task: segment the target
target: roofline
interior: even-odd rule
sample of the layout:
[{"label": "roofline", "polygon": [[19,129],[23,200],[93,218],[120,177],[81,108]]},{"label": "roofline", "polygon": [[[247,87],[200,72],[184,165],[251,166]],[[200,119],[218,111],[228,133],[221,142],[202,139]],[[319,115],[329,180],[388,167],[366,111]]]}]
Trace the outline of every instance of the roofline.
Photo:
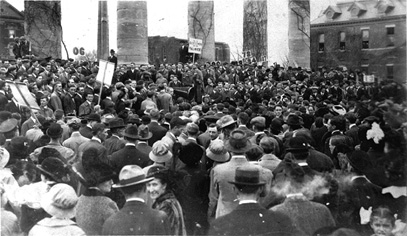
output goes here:
[{"label": "roofline", "polygon": [[317,24],[313,24],[311,23],[310,27],[313,28],[325,27],[332,26],[342,25],[355,24],[365,23],[374,22],[386,21],[389,20],[406,19],[406,15],[397,15],[393,16],[388,16],[380,18],[371,18],[365,19],[349,20],[345,21],[329,22],[321,23]]},{"label": "roofline", "polygon": [[3,1],[10,6],[10,8],[18,14],[24,19],[25,17],[23,13],[15,8],[15,7],[6,0],[1,0]]}]

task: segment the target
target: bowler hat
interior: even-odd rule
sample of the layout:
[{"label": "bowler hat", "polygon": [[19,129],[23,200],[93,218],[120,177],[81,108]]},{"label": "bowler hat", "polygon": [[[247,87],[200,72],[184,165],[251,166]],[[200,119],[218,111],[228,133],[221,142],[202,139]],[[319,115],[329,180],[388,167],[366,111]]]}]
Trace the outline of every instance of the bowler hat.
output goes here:
[{"label": "bowler hat", "polygon": [[152,149],[149,154],[149,158],[155,162],[159,163],[163,163],[167,162],[171,159],[172,155],[172,153],[170,152],[168,147],[167,144],[162,141],[158,141],[153,144]]},{"label": "bowler hat", "polygon": [[63,130],[60,124],[56,123],[52,123],[47,130],[46,133],[50,138],[57,138],[61,136],[63,132]]},{"label": "bowler hat", "polygon": [[88,114],[87,120],[90,121],[94,121],[101,122],[101,118],[100,115],[93,113],[89,115]]},{"label": "bowler hat", "polygon": [[371,162],[369,158],[369,156],[365,151],[359,150],[355,150],[350,156],[348,159],[349,161],[349,163],[352,167],[353,168],[361,172],[364,172],[372,167]]},{"label": "bowler hat", "polygon": [[241,130],[235,130],[231,132],[230,137],[225,143],[225,147],[228,151],[236,153],[244,153],[250,149],[252,145],[247,136],[245,132]]},{"label": "bowler hat", "polygon": [[303,121],[302,117],[299,116],[294,114],[290,114],[287,119],[287,122],[285,122],[289,125],[303,125]]},{"label": "bowler hat", "polygon": [[111,129],[116,128],[121,128],[125,127],[125,126],[124,122],[122,118],[115,118],[111,120],[110,120],[108,124],[109,124],[109,128]]},{"label": "bowler hat", "polygon": [[126,137],[134,139],[139,139],[138,133],[138,129],[136,125],[129,125],[125,130],[123,134],[124,137]]},{"label": "bowler hat", "polygon": [[288,152],[299,153],[303,152],[307,152],[309,149],[308,143],[306,138],[302,136],[295,136],[297,137],[293,137],[288,140],[288,145],[289,147],[285,150]]},{"label": "bowler hat", "polygon": [[61,219],[67,218],[70,219],[76,216],[76,207],[78,200],[75,190],[70,186],[66,184],[61,183],[55,185],[45,194],[41,200],[41,206],[47,213],[56,218]]},{"label": "bowler hat", "polygon": [[142,168],[136,165],[125,165],[121,170],[119,174],[119,183],[112,186],[114,188],[120,188],[137,185],[142,184],[149,182],[153,180],[153,178],[146,178],[146,176]]},{"label": "bowler hat", "polygon": [[48,175],[53,178],[54,181],[59,182],[66,182],[65,176],[69,173],[69,171],[65,164],[59,159],[54,157],[48,157],[42,161],[41,165],[37,165],[36,167],[42,172]]},{"label": "bowler hat", "polygon": [[217,162],[225,162],[229,160],[230,159],[230,155],[227,151],[224,146],[224,142],[222,140],[216,139],[211,142],[209,146],[206,150],[206,154],[208,157],[209,158]]},{"label": "bowler hat", "polygon": [[248,166],[237,167],[235,171],[235,177],[234,181],[229,181],[229,183],[240,185],[255,186],[261,186],[265,184],[265,182],[261,181],[260,180],[260,172],[258,168],[253,165],[253,166],[248,165]]},{"label": "bowler hat", "polygon": [[152,137],[152,133],[150,132],[149,131],[149,127],[146,125],[140,125],[138,128],[138,134],[139,140],[148,140]]}]

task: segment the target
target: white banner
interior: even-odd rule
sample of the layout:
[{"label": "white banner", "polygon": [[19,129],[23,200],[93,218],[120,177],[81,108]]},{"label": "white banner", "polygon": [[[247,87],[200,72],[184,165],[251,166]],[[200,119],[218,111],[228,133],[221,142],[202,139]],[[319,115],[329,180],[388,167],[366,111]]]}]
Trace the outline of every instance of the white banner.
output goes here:
[{"label": "white banner", "polygon": [[363,82],[366,83],[373,83],[375,82],[375,78],[374,75],[363,75]]},{"label": "white banner", "polygon": [[190,53],[201,54],[202,50],[202,40],[200,39],[189,38],[189,42],[188,51]]},{"label": "white banner", "polygon": [[104,60],[99,60],[99,70],[97,75],[96,80],[109,86],[111,85],[112,79],[114,72],[115,68],[115,64]]}]

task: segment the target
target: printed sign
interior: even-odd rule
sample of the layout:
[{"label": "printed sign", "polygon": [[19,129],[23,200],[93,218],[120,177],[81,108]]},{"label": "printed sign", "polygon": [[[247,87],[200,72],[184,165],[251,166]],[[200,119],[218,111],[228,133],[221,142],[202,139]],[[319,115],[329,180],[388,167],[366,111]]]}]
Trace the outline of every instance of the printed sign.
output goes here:
[{"label": "printed sign", "polygon": [[191,38],[189,39],[189,43],[188,52],[190,53],[201,54],[202,50],[202,41],[201,39],[197,39]]},{"label": "printed sign", "polygon": [[13,96],[14,99],[21,105],[29,107],[30,109],[39,110],[40,110],[40,108],[37,103],[35,99],[31,94],[26,84],[22,83],[14,82],[10,81],[6,81],[6,82],[9,86],[12,92]]},{"label": "printed sign", "polygon": [[366,83],[373,83],[375,82],[375,78],[374,75],[363,75],[363,82]]},{"label": "printed sign", "polygon": [[115,64],[104,60],[99,60],[99,70],[97,75],[96,80],[109,86],[111,85],[112,78],[115,70]]}]

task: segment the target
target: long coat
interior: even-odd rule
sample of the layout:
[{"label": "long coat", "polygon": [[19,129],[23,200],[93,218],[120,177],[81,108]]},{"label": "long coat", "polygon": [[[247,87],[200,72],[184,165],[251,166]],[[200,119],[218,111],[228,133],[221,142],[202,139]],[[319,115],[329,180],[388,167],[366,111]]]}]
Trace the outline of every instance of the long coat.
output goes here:
[{"label": "long coat", "polygon": [[211,224],[208,236],[209,235],[276,235],[280,236],[289,235],[296,235],[296,229],[293,225],[291,220],[287,216],[277,212],[270,211],[262,207],[257,203],[248,203],[239,205],[231,213],[214,220]]},{"label": "long coat", "polygon": [[128,201],[120,211],[113,215],[104,223],[102,231],[102,235],[167,235],[169,232],[167,217],[164,212],[160,211],[154,210],[149,207],[144,203],[139,201]]},{"label": "long coat", "polygon": [[148,125],[149,129],[149,130],[152,134],[152,136],[148,141],[149,146],[153,146],[153,145],[156,141],[160,140],[166,135],[167,131],[164,127],[160,126],[157,122],[152,122]]},{"label": "long coat", "polygon": [[148,156],[147,154],[143,153],[136,149],[136,147],[131,145],[127,145],[122,149],[121,150],[114,152],[110,157],[109,155],[110,163],[115,173],[118,175],[123,167],[127,165],[137,165],[143,168],[149,165],[151,161]]},{"label": "long coat", "polygon": [[121,150],[125,145],[125,141],[120,139],[116,136],[111,136],[111,137],[105,140],[104,145],[105,146],[107,150],[107,154],[110,155],[117,151]]}]

